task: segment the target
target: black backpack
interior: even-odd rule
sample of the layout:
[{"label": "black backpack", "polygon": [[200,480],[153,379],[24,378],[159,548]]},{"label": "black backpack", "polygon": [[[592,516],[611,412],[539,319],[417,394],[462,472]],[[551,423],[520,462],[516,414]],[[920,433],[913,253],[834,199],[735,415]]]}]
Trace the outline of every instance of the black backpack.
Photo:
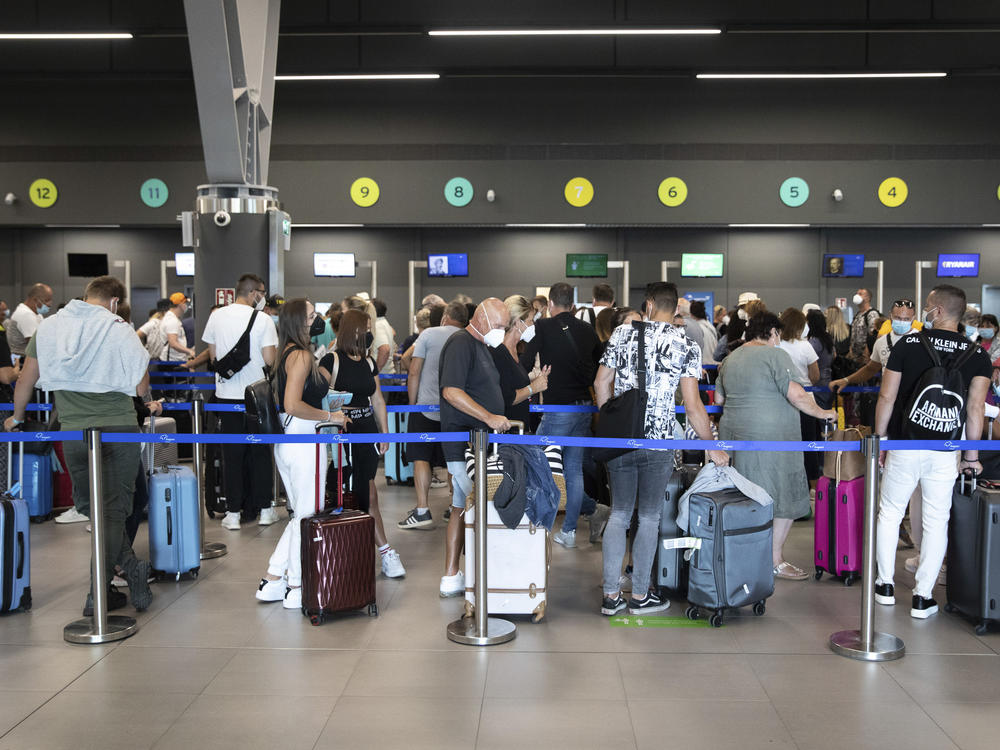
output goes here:
[{"label": "black backpack", "polygon": [[223,379],[230,379],[247,365],[251,361],[250,342],[251,332],[259,311],[254,309],[246,328],[232,349],[224,356],[215,362],[212,369]]},{"label": "black backpack", "polygon": [[967,389],[960,370],[975,353],[977,347],[970,342],[968,349],[954,360],[949,368],[943,365],[939,354],[923,331],[915,333],[934,363],[919,378],[907,404],[902,419],[902,439],[925,440],[955,440],[961,437],[966,417],[967,406],[966,401]]}]

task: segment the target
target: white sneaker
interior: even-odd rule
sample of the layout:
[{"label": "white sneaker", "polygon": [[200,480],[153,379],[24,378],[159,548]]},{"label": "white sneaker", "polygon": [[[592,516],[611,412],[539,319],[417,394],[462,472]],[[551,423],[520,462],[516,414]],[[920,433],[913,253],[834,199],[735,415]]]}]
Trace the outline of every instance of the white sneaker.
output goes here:
[{"label": "white sneaker", "polygon": [[302,591],[300,586],[298,587],[289,588],[283,599],[283,608],[291,610],[301,610],[302,606]]},{"label": "white sneaker", "polygon": [[72,507],[55,517],[55,522],[59,524],[66,524],[89,521],[89,517],[80,513],[75,507]]},{"label": "white sneaker", "polygon": [[275,523],[279,521],[277,510],[273,507],[269,507],[261,510],[257,525],[263,526],[267,526]]},{"label": "white sneaker", "polygon": [[432,475],[430,486],[433,489],[438,489],[449,486],[447,480],[439,478],[435,475]]},{"label": "white sneaker", "polygon": [[383,574],[389,578],[401,578],[405,576],[406,572],[401,562],[399,554],[395,550],[391,548],[381,555],[381,562]]},{"label": "white sneaker", "polygon": [[915,574],[917,570],[919,563],[919,555],[908,558],[904,562],[904,566],[905,570],[911,573]]},{"label": "white sneaker", "polygon": [[92,524],[88,522],[86,525],[85,529],[88,533],[92,533]]},{"label": "white sneaker", "polygon": [[561,530],[552,534],[552,541],[569,549],[576,548],[575,534],[576,535],[575,530],[571,531],[563,531]]},{"label": "white sneaker", "polygon": [[119,574],[112,577],[111,585],[118,588],[128,587],[128,582],[123,578]]},{"label": "white sneaker", "polygon": [[256,599],[265,602],[269,602],[282,601],[286,596],[289,590],[286,582],[283,578],[275,580],[271,580],[262,578],[255,594]]},{"label": "white sneaker", "polygon": [[459,571],[458,573],[452,576],[442,576],[439,591],[440,597],[445,598],[463,596],[465,592],[465,581],[463,572]]},{"label": "white sneaker", "polygon": [[240,530],[241,526],[240,521],[240,513],[236,512],[227,512],[221,523],[222,527],[229,530]]}]

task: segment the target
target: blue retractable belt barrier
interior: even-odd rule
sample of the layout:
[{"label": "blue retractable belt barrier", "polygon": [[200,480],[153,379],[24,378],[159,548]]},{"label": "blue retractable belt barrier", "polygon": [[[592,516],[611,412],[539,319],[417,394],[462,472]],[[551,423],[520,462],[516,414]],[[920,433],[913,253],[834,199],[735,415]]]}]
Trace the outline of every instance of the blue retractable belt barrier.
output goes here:
[{"label": "blue retractable belt barrier", "polygon": [[[533,413],[598,413],[598,407],[590,405],[542,405],[531,404],[528,410]],[[706,413],[723,413],[723,408],[718,406],[704,406]],[[675,413],[685,414],[686,410],[682,404],[675,407]]]},{"label": "blue retractable belt barrier", "polygon": [[380,374],[379,377],[381,379],[387,379],[408,380],[408,373],[399,373],[397,374]]},{"label": "blue retractable belt barrier", "polygon": [[435,404],[427,405],[421,405],[387,405],[386,409],[388,413],[408,413],[431,412],[440,412],[440,406]]},{"label": "blue retractable belt barrier", "polygon": [[[26,411],[35,411],[39,412],[46,411],[51,411],[53,407],[51,404],[27,404],[25,407]],[[15,405],[12,403],[0,403],[0,411],[13,411]]]},{"label": "blue retractable belt barrier", "polygon": [[396,386],[381,386],[381,390],[384,392],[407,392],[407,386],[403,385],[398,385]]},{"label": "blue retractable belt barrier", "polygon": [[215,373],[198,371],[189,371],[183,369],[179,370],[149,370],[149,376],[166,377],[215,377]]},{"label": "blue retractable belt barrier", "polygon": [[194,391],[202,391],[215,390],[215,384],[200,384],[178,385],[164,385],[154,384],[150,386],[150,390],[171,391],[183,391],[187,390]]}]

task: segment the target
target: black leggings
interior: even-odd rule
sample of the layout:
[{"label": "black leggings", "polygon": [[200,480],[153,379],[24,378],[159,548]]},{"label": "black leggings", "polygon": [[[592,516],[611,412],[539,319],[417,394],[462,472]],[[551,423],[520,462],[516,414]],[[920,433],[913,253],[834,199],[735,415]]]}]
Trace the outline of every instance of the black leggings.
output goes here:
[{"label": "black leggings", "polygon": [[[380,455],[376,452],[374,444],[366,443],[353,443],[345,446],[345,458],[350,467],[349,472],[345,464],[345,483],[349,475],[353,479],[352,486],[356,507],[367,514],[370,510],[370,504],[369,481],[375,478],[377,472]],[[377,433],[379,430],[375,418],[372,416],[352,421],[346,432],[350,434]],[[335,467],[331,466],[329,472],[335,477],[336,473]],[[333,483],[335,487],[335,478]]]}]

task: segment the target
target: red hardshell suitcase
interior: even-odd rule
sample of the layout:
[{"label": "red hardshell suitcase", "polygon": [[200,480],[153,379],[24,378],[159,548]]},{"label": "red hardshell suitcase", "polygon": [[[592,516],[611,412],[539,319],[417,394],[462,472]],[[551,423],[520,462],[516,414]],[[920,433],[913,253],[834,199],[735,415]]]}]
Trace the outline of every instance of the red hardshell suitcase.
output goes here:
[{"label": "red hardshell suitcase", "polygon": [[863,523],[865,496],[865,476],[839,482],[825,476],[818,480],[815,499],[815,534],[814,541],[816,580],[821,578],[824,571],[836,577],[842,577],[845,585],[849,586],[861,576]]},{"label": "red hardshell suitcase", "polygon": [[358,510],[344,510],[343,505],[343,482],[338,480],[338,506],[330,511],[323,511],[323,495],[319,480],[320,444],[316,445],[316,515],[301,519],[302,593],[302,609],[313,625],[322,624],[326,615],[336,612],[367,608],[370,616],[377,616],[374,541],[374,518]]},{"label": "red hardshell suitcase", "polygon": [[66,462],[62,442],[54,442],[53,447],[60,466],[54,467],[53,490],[53,507],[57,509],[73,507],[72,482]]}]

